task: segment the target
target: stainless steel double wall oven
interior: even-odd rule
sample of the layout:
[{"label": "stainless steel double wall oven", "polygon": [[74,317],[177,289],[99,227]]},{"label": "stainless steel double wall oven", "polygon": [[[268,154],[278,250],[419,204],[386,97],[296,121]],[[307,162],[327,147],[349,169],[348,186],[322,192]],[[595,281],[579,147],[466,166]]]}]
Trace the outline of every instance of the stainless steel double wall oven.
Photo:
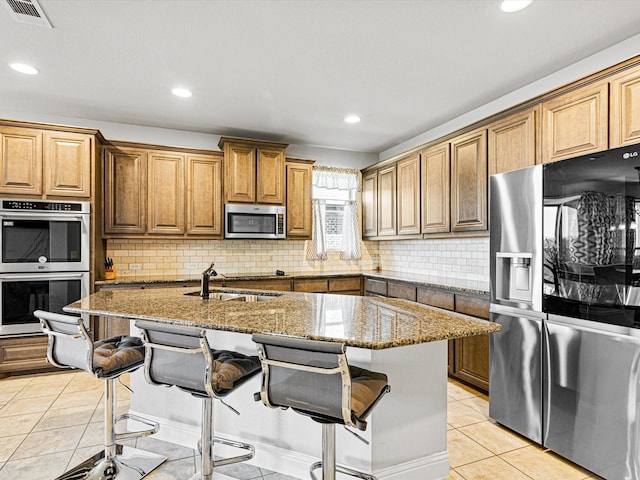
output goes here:
[{"label": "stainless steel double wall oven", "polygon": [[0,204],[0,335],[20,334],[40,332],[40,325],[32,312],[38,309],[62,313],[62,307],[89,294],[90,246],[90,204],[86,202],[65,202],[1,199]]},{"label": "stainless steel double wall oven", "polygon": [[491,304],[492,320],[500,323],[504,330],[491,336],[490,367],[490,416],[501,423],[607,479],[640,479],[640,199],[640,144],[493,176],[490,180],[490,212]]}]

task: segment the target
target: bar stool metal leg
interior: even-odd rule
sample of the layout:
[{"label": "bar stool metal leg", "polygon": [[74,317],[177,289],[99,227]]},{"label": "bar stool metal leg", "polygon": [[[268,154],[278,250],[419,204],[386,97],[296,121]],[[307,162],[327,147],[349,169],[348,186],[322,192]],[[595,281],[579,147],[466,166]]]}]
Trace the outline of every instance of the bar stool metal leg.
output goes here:
[{"label": "bar stool metal leg", "polygon": [[336,480],[336,472],[342,473],[353,477],[365,480],[377,480],[377,477],[342,466],[336,465],[336,458],[335,423],[322,423],[322,461],[314,463],[310,468],[310,475],[313,480],[318,480],[314,472],[317,468],[322,468],[322,480]]}]

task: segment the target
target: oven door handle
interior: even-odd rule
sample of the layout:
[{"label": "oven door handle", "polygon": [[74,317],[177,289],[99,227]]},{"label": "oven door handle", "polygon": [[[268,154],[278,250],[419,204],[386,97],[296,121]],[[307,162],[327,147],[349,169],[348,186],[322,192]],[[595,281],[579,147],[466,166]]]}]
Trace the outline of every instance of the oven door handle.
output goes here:
[{"label": "oven door handle", "polygon": [[70,219],[75,219],[82,222],[84,219],[84,215],[78,214],[66,215],[46,214],[44,215],[40,213],[36,214],[13,213],[11,214],[0,214],[0,218],[7,219],[23,219],[36,220],[34,219],[49,221],[51,220],[56,221],[67,221]]},{"label": "oven door handle", "polygon": [[45,272],[47,273],[23,274],[0,274],[0,282],[5,281],[12,281],[35,280],[48,280],[52,279],[56,280],[63,279],[82,279],[84,274],[87,272],[80,272],[76,273],[74,272],[64,273],[66,272],[55,273]]}]

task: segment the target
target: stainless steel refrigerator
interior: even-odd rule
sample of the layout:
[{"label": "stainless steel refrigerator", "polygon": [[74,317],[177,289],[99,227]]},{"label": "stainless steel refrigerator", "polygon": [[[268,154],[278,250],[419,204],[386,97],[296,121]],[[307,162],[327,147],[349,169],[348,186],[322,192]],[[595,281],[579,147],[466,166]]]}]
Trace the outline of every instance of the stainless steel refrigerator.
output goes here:
[{"label": "stainless steel refrigerator", "polygon": [[537,442],[542,443],[542,215],[542,165],[490,177],[490,236],[491,320],[500,324],[503,328],[490,336],[490,352],[489,415],[504,425]]},{"label": "stainless steel refrigerator", "polygon": [[503,325],[502,332],[492,335],[490,347],[490,416],[499,422],[597,474],[611,480],[640,479],[640,259],[640,251],[640,144],[494,176],[490,180],[491,319]]}]

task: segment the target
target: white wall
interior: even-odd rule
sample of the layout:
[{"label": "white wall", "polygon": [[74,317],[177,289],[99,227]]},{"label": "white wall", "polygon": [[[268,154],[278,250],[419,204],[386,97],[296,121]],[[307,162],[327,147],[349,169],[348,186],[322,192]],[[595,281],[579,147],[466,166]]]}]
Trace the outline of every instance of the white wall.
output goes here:
[{"label": "white wall", "polygon": [[[116,123],[90,119],[50,115],[4,109],[0,105],[0,118],[41,123],[45,123],[99,129],[106,139],[202,149],[219,150],[218,145],[220,135],[143,126],[137,125]],[[288,156],[315,160],[317,165],[361,169],[377,161],[377,154],[291,144],[286,151]]]}]

